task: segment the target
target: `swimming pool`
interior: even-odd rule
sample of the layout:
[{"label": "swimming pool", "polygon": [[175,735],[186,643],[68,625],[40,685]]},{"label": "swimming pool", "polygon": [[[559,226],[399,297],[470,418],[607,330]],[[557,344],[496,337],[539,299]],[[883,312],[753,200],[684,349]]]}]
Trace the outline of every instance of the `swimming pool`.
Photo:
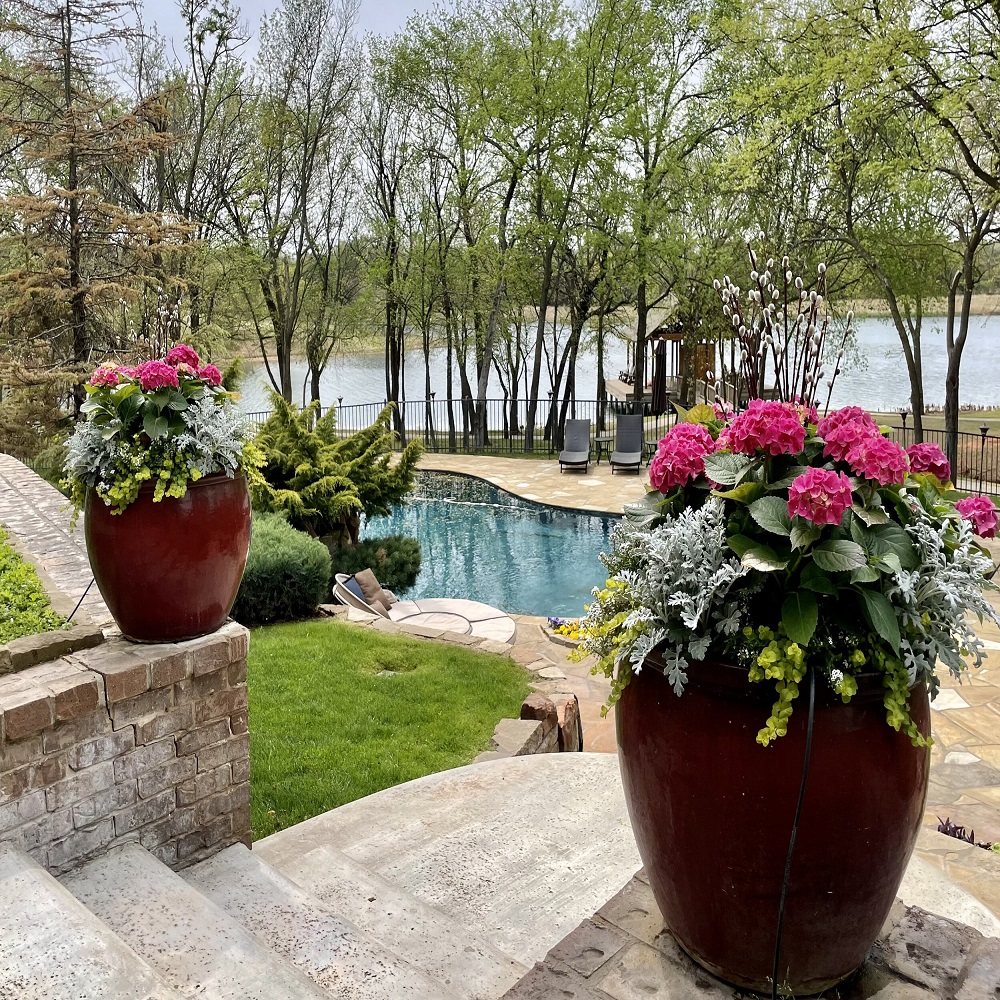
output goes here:
[{"label": "swimming pool", "polygon": [[526,501],[479,479],[453,473],[419,472],[408,502],[386,517],[374,518],[364,526],[364,538],[403,533],[420,540],[423,565],[415,586],[399,596],[415,599],[426,597],[461,597],[482,601],[511,613],[575,617],[581,615],[595,585],[604,583],[605,573],[597,555],[608,548],[610,530],[619,518],[551,507]]}]

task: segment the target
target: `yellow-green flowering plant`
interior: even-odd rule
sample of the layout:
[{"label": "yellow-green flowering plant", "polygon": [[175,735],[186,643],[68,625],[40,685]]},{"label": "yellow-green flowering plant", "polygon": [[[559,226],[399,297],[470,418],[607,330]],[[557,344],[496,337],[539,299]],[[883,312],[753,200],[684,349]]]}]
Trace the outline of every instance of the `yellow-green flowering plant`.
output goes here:
[{"label": "yellow-green flowering plant", "polygon": [[214,365],[202,364],[194,348],[179,343],[162,359],[151,360],[134,367],[101,365],[86,384],[87,399],[81,408],[84,419],[78,423],[68,443],[67,471],[72,503],[77,514],[82,507],[89,487],[116,513],[121,513],[136,499],[143,485],[153,484],[153,502],[185,496],[189,483],[211,474],[224,473],[232,477],[241,464],[253,466],[256,462],[248,450],[246,422],[222,385],[222,375]]},{"label": "yellow-green flowering plant", "polygon": [[[822,292],[806,292],[799,278],[793,281],[785,259],[780,277],[753,270],[753,287],[746,297],[730,282],[719,290],[740,341],[744,384],[763,391],[764,372],[748,367],[768,358],[779,399],[752,398],[740,414],[720,404],[689,411],[661,441],[649,468],[650,490],[642,500],[628,506],[603,559],[609,575],[580,624],[579,656],[596,655],[599,670],[612,679],[611,704],[654,649],[663,657],[666,677],[678,696],[701,662],[711,659],[745,666],[749,682],[773,684],[777,700],[757,739],[764,745],[785,734],[802,679],[812,668],[845,703],[857,692],[861,673],[881,675],[887,722],[919,744],[926,742],[909,712],[909,690],[918,683],[937,694],[939,662],[955,675],[982,661],[983,646],[970,621],[998,618],[984,596],[994,564],[977,539],[998,533],[997,511],[987,496],[967,496],[953,488],[948,460],[936,445],[921,443],[905,449],[889,439],[865,411],[852,406],[819,414],[817,403],[827,325],[820,315]],[[795,302],[796,314],[782,318],[769,305],[781,299]]]}]

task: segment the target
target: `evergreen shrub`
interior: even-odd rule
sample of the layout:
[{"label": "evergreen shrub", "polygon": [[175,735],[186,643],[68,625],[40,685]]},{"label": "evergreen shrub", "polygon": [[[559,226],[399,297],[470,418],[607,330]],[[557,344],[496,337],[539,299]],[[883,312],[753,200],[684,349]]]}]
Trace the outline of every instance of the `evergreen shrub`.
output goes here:
[{"label": "evergreen shrub", "polygon": [[380,538],[364,539],[355,547],[336,547],[331,550],[333,573],[353,574],[368,568],[372,570],[383,587],[396,592],[403,592],[414,584],[421,568],[421,551],[419,542],[415,538],[399,535],[393,535]]},{"label": "evergreen shrub", "polygon": [[254,514],[253,530],[248,562],[232,613],[234,619],[247,626],[305,618],[314,614],[318,604],[329,598],[330,555],[325,545],[293,527],[280,516],[271,514]]}]

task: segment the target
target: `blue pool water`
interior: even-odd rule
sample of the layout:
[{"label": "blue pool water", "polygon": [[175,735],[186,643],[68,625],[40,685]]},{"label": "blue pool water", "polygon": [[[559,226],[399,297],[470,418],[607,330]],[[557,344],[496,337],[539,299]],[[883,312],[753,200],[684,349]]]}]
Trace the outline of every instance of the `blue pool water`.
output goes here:
[{"label": "blue pool water", "polygon": [[530,503],[477,478],[447,473],[420,472],[408,502],[386,517],[373,518],[364,528],[364,537],[404,534],[418,539],[422,549],[422,568],[415,586],[400,596],[468,598],[485,602],[511,613],[574,617],[581,615],[595,585],[604,583],[605,575],[597,555],[608,548],[610,530],[618,519]]}]

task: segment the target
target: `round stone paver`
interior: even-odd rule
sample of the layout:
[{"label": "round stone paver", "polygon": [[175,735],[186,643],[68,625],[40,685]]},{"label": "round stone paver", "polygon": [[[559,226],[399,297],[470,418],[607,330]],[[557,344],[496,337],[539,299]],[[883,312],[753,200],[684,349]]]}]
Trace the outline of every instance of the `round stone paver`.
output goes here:
[{"label": "round stone paver", "polygon": [[403,623],[437,629],[442,629],[463,634],[470,633],[473,624],[459,613],[433,612],[420,612],[393,620]]},{"label": "round stone paver", "polygon": [[481,602],[456,598],[423,598],[415,600],[401,600],[390,609],[390,617],[392,621],[457,632],[506,643],[512,642],[517,627],[513,619],[499,609]]}]

